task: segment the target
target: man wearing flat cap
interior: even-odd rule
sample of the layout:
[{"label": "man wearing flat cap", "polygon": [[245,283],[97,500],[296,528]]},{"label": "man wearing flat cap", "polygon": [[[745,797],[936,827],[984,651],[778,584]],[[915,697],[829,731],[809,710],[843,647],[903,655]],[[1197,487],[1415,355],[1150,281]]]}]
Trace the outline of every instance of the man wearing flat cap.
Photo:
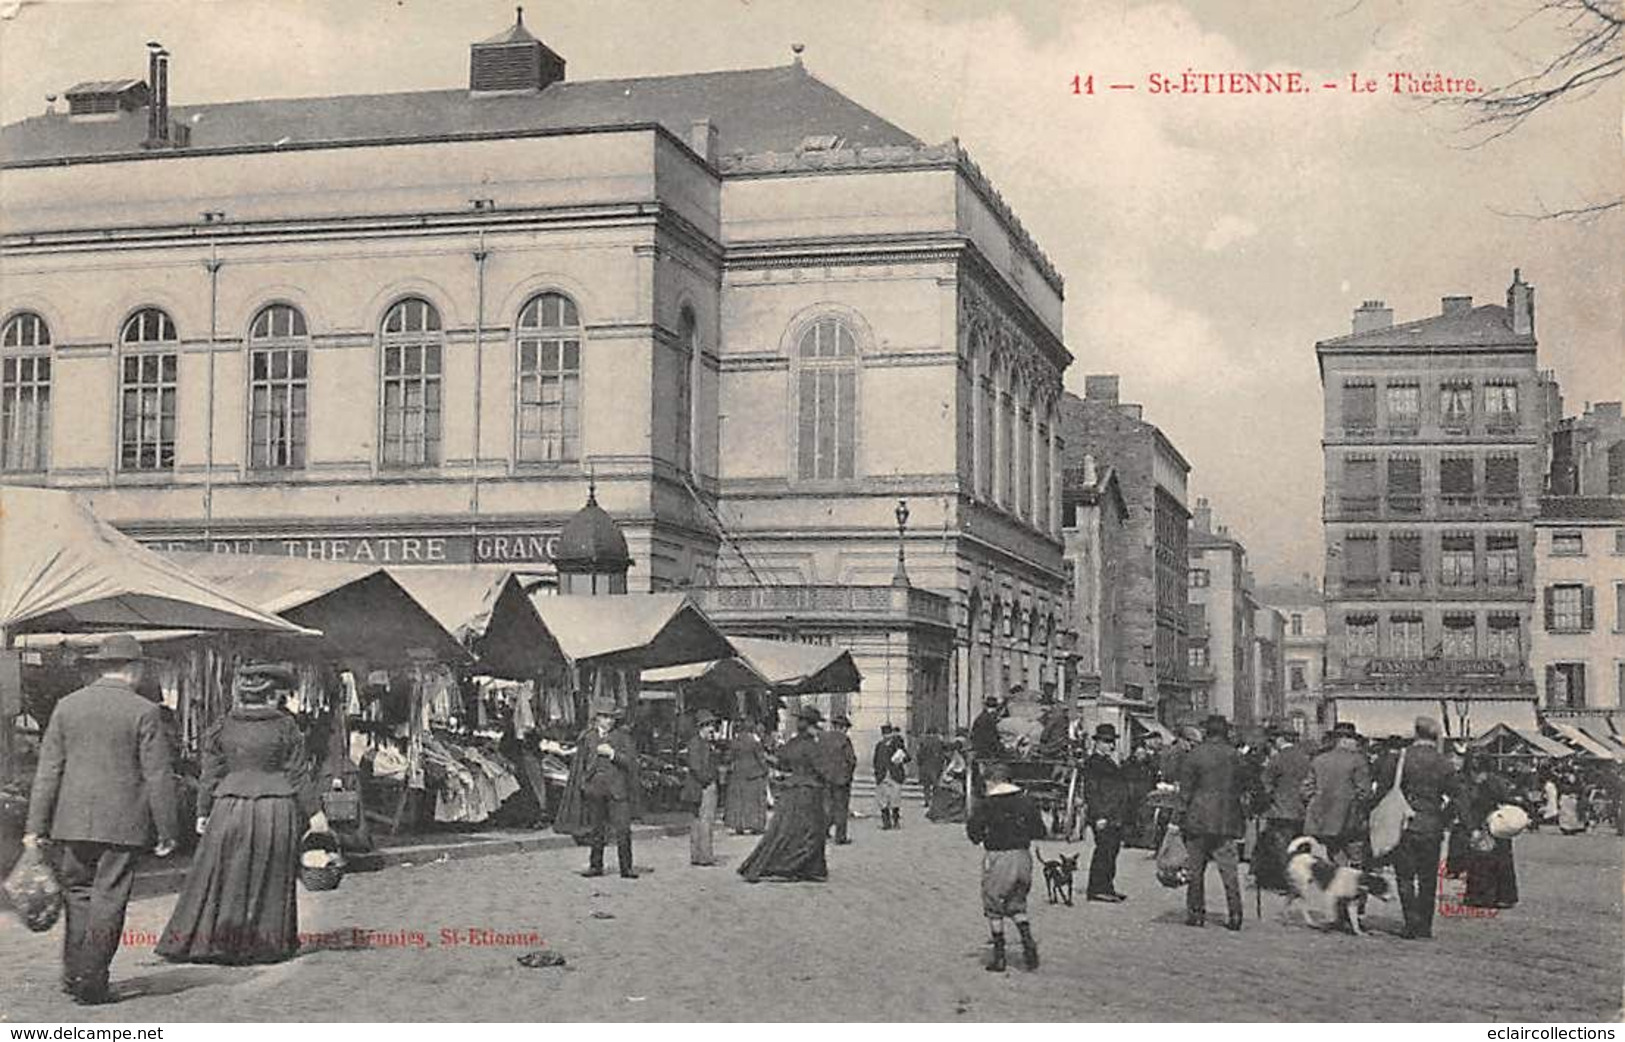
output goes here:
[{"label": "man wearing flat cap", "polygon": [[1393,787],[1396,773],[1400,773],[1400,788],[1413,813],[1392,856],[1396,877],[1396,886],[1405,921],[1402,936],[1407,939],[1431,939],[1441,847],[1445,825],[1444,800],[1459,801],[1461,793],[1459,778],[1449,759],[1439,749],[1440,727],[1436,720],[1423,716],[1415,719],[1413,741],[1404,751],[1403,772],[1399,772],[1399,755],[1386,756],[1380,767],[1378,790],[1384,794]]},{"label": "man wearing flat cap", "polygon": [[142,649],[133,637],[119,633],[106,637],[87,660],[100,672],[97,680],[63,698],[52,713],[41,747],[23,842],[29,848],[47,837],[60,851],[59,877],[66,894],[62,989],[82,1005],[114,1001],[107,974],[120,941],[139,855],[148,848],[163,858],[175,848],[178,819],[169,740],[159,706],[136,692],[144,671]]},{"label": "man wearing flat cap", "polygon": [[1303,789],[1306,800],[1304,827],[1306,834],[1319,840],[1326,848],[1330,857],[1340,865],[1358,868],[1363,865],[1366,840],[1366,815],[1371,802],[1371,778],[1369,762],[1360,746],[1360,736],[1352,721],[1339,721],[1332,730],[1333,746],[1313,759]]},{"label": "man wearing flat cap", "polygon": [[838,845],[850,844],[849,832],[850,804],[852,784],[858,760],[849,735],[851,721],[845,714],[837,713],[831,718],[831,729],[820,736],[818,746],[820,753],[827,758],[826,768],[829,780],[826,803],[828,821],[833,828],[834,842]]},{"label": "man wearing flat cap", "polygon": [[690,830],[690,853],[692,866],[714,867],[713,829],[717,806],[717,785],[719,773],[713,744],[716,738],[716,719],[710,711],[702,708],[694,714],[695,731],[686,748],[687,773],[683,789],[684,803],[695,808],[695,817]]}]

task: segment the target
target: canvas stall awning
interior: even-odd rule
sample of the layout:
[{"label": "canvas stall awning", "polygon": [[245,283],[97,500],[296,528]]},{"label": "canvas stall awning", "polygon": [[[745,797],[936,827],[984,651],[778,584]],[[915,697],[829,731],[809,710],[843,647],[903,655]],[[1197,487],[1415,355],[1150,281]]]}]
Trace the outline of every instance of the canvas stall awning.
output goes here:
[{"label": "canvas stall awning", "polygon": [[849,650],[842,647],[758,638],[733,637],[732,642],[740,657],[771,684],[778,694],[789,695],[857,692],[862,679]]},{"label": "canvas stall awning", "polygon": [[727,693],[743,689],[766,691],[772,686],[759,672],[741,659],[731,658],[704,663],[697,663],[642,671],[643,688],[674,689],[681,686],[688,690],[702,690]]},{"label": "canvas stall awning", "polygon": [[1503,725],[1499,725],[1487,732],[1471,740],[1469,744],[1476,748],[1484,748],[1508,741],[1523,745],[1533,755],[1561,759],[1575,755],[1573,750],[1533,729],[1518,729]]},{"label": "canvas stall awning", "polygon": [[1415,717],[1426,716],[1443,722],[1446,737],[1453,739],[1472,738],[1483,734],[1502,723],[1516,730],[1538,730],[1533,700],[1479,698],[1445,701],[1442,708],[1440,699],[1391,697],[1354,697],[1339,695],[1331,700],[1336,722],[1353,722],[1362,735],[1369,737],[1405,737],[1413,734]]},{"label": "canvas stall awning", "polygon": [[537,591],[529,599],[564,655],[573,662],[633,667],[643,670],[705,662],[734,657],[735,651],[729,641],[686,595],[673,593],[600,596],[557,595]]},{"label": "canvas stall awning", "polygon": [[0,628],[11,634],[175,630],[240,631],[289,634],[307,633],[301,627],[257,607],[214,583],[189,572],[130,539],[96,516],[71,493],[0,485]]},{"label": "canvas stall awning", "polygon": [[449,631],[384,568],[369,565],[274,556],[197,553],[174,553],[166,556],[189,571],[215,583],[241,599],[297,624],[321,630],[324,644],[339,654],[358,656],[379,664],[413,661],[461,662],[470,657]]},{"label": "canvas stall awning", "polygon": [[1562,722],[1549,720],[1548,723],[1561,739],[1567,742],[1581,752],[1598,759],[1620,761],[1621,756],[1576,726]]},{"label": "canvas stall awning", "polygon": [[563,664],[565,658],[515,574],[507,570],[462,566],[400,568],[391,573],[457,640],[475,655],[479,672],[508,679],[531,679]]}]

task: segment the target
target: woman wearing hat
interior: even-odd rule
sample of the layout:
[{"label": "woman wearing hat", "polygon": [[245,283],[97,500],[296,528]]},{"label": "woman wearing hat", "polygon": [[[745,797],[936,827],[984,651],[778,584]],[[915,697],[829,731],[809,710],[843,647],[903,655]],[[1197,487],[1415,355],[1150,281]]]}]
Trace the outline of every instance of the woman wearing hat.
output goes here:
[{"label": "woman wearing hat", "polygon": [[326,831],[327,825],[310,778],[303,737],[294,719],[277,705],[277,696],[294,689],[293,672],[277,665],[241,667],[236,676],[237,706],[203,737],[197,827],[202,837],[188,877],[156,952],[169,961],[237,964],[275,962],[291,957],[298,948],[296,883],[300,842],[306,831]]},{"label": "woman wearing hat", "polygon": [[724,823],[737,835],[761,833],[767,827],[767,781],[769,770],[767,753],[762,738],[763,725],[753,721],[749,726],[738,728],[728,747],[726,765],[728,769],[725,796]]},{"label": "woman wearing hat", "polygon": [[737,871],[750,883],[765,877],[775,877],[793,881],[823,881],[827,879],[825,790],[831,783],[827,756],[819,751],[818,727],[823,717],[816,707],[805,706],[796,714],[797,733],[778,752],[779,769],[788,773],[773,816],[764,835]]},{"label": "woman wearing hat", "polygon": [[1512,839],[1492,836],[1488,830],[1488,818],[1500,805],[1514,802],[1512,786],[1492,771],[1489,758],[1470,752],[1464,766],[1465,778],[1449,845],[1449,860],[1467,876],[1463,903],[1470,907],[1506,909],[1516,905],[1519,898]]},{"label": "woman wearing hat", "polygon": [[938,823],[962,823],[966,820],[968,772],[968,729],[959,728],[949,749],[947,762],[940,773],[933,791],[927,815],[928,820]]}]

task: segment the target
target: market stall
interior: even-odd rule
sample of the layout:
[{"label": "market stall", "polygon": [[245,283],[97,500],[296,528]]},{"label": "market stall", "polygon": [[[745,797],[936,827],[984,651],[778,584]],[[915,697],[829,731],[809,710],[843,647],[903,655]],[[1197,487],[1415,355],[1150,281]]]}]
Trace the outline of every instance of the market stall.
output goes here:
[{"label": "market stall", "polygon": [[1534,770],[1541,761],[1565,760],[1575,755],[1573,750],[1535,730],[1514,728],[1505,724],[1498,724],[1492,729],[1468,742],[1468,748],[1490,759],[1495,773],[1509,778]]}]

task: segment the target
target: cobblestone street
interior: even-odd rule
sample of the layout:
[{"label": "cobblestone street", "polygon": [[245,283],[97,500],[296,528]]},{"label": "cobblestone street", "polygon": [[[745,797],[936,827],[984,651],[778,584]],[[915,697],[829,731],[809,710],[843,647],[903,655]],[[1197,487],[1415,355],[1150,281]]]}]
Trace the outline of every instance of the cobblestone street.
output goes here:
[{"label": "cobblestone street", "polygon": [[[1044,963],[1038,973],[982,971],[984,931],[977,899],[977,854],[956,826],[928,826],[914,807],[904,831],[885,835],[869,820],[856,823],[854,846],[831,849],[828,885],[746,884],[732,871],[751,841],[719,832],[720,869],[690,869],[683,840],[665,839],[640,844],[637,861],[652,873],[635,882],[579,877],[585,851],[561,850],[433,863],[350,877],[335,893],[300,894],[303,929],[324,938],[288,964],[256,968],[178,967],[157,961],[150,948],[175,899],[167,895],[133,903],[127,944],[114,964],[115,982],[130,997],[114,1007],[78,1009],[56,991],[59,930],[31,936],[9,914],[0,925],[0,1018],[12,1021],[415,1020],[1445,1020],[1556,1021],[1619,1019],[1621,994],[1621,842],[1614,836],[1529,835],[1516,843],[1523,904],[1492,919],[1443,918],[1433,944],[1400,941],[1397,906],[1373,902],[1366,939],[1318,934],[1281,918],[1281,898],[1265,895],[1263,922],[1249,921],[1241,934],[1183,927],[1180,894],[1158,887],[1145,851],[1124,851],[1119,885],[1132,899],[1117,906],[1084,903],[1068,908],[1033,902]],[[567,958],[566,968],[526,969],[515,958],[534,945],[531,933]],[[1215,879],[1209,902],[1223,902]]]}]

